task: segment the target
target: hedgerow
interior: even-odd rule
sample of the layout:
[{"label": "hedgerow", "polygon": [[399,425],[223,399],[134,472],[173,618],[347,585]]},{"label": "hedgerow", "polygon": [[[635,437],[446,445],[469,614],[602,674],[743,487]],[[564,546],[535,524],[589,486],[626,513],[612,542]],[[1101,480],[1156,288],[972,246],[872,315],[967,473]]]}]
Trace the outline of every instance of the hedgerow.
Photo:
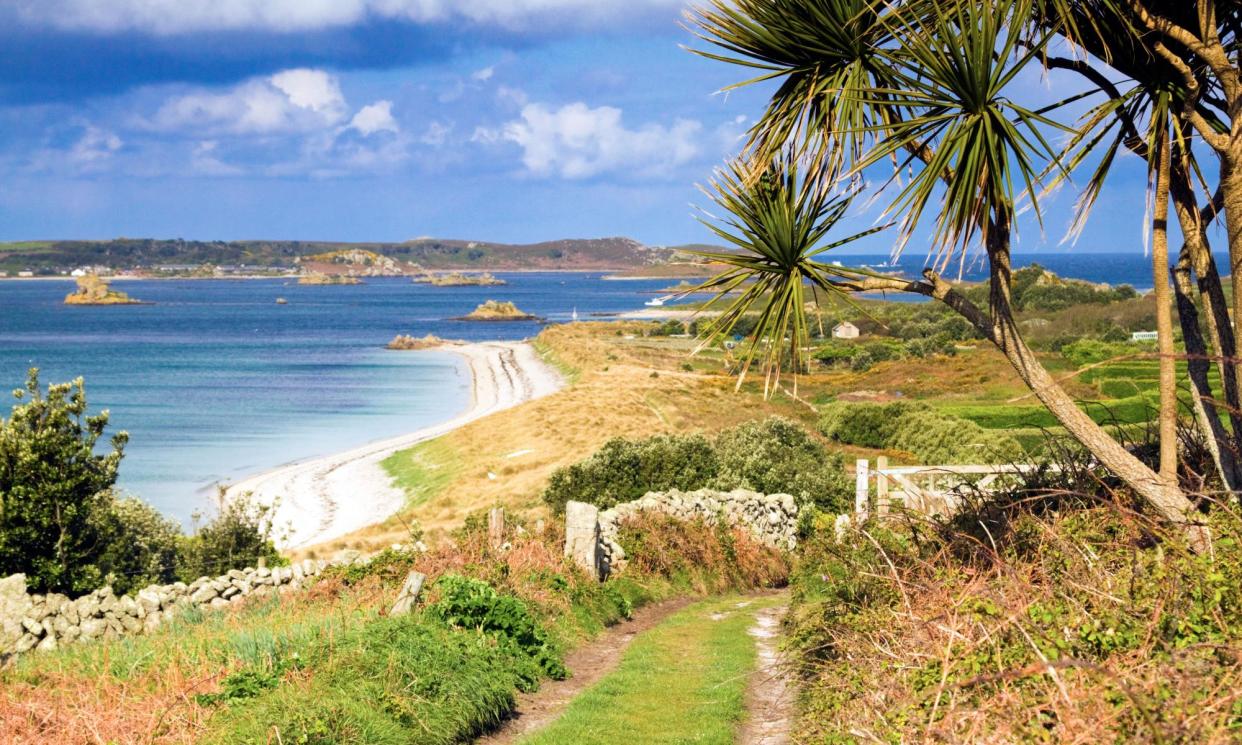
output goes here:
[{"label": "hedgerow", "polygon": [[592,503],[603,509],[639,498],[649,491],[716,489],[724,491],[741,488],[767,493],[789,493],[804,504],[815,504],[826,510],[840,510],[847,504],[851,489],[839,454],[831,453],[800,426],[788,420],[776,416],[760,422],[750,422],[722,432],[714,441],[698,435],[663,435],[637,440],[614,438],[588,459],[553,472],[542,498],[558,514],[569,500]]}]

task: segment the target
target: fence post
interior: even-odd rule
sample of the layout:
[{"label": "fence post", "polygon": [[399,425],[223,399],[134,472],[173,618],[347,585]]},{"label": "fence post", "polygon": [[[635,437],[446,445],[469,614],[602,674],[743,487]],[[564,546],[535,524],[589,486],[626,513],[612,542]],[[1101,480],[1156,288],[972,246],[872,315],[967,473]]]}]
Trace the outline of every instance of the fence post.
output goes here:
[{"label": "fence post", "polygon": [[869,513],[869,462],[865,459],[857,459],[856,464],[856,483],[855,506],[855,514],[859,521],[865,520]]},{"label": "fence post", "polygon": [[886,456],[878,456],[876,464],[876,515],[883,516],[888,514],[890,507],[888,477],[883,473],[888,467],[888,460]]},{"label": "fence post", "polygon": [[502,507],[497,507],[490,510],[488,514],[488,530],[489,542],[492,548],[496,549],[500,548],[504,540],[504,530],[505,524],[504,511]]}]

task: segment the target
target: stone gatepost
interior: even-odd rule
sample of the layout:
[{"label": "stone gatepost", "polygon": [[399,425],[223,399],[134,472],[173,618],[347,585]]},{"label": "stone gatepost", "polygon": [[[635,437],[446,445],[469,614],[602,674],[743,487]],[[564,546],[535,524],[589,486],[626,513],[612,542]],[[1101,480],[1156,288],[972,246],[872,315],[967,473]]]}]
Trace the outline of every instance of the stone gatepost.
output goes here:
[{"label": "stone gatepost", "polygon": [[579,502],[571,501],[566,504],[565,512],[566,538],[564,555],[571,558],[595,577],[601,580],[605,578],[608,570],[602,553],[600,538],[599,510],[596,506]]},{"label": "stone gatepost", "polygon": [[426,579],[425,575],[416,571],[411,571],[408,575],[389,614],[391,616],[407,615],[414,605],[422,589]]}]

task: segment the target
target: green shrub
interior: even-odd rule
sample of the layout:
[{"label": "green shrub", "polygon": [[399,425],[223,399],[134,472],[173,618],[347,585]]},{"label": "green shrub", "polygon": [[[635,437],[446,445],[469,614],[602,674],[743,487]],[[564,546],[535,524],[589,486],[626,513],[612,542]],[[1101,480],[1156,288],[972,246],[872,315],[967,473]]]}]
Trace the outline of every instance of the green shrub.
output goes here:
[{"label": "green shrub", "polygon": [[876,361],[870,352],[864,349],[855,354],[851,360],[850,365],[850,369],[855,372],[865,372],[869,370]]},{"label": "green shrub", "polygon": [[1061,355],[1078,367],[1101,362],[1109,359],[1131,355],[1142,352],[1150,351],[1146,346],[1127,343],[1116,343],[1084,338],[1064,345],[1060,349]]},{"label": "green shrub", "polygon": [[844,511],[852,497],[852,485],[846,476],[841,455],[830,452],[803,428],[788,419],[772,417],[762,421],[748,422],[721,433],[716,442],[719,473],[711,486],[723,490],[742,488],[764,493],[789,493],[802,504],[813,504],[823,510],[835,513]]},{"label": "green shrub", "polygon": [[37,369],[31,369],[24,388],[13,392],[17,401],[8,420],[0,419],[0,574],[25,573],[32,591],[77,594],[91,591],[100,584],[101,573],[96,561],[103,546],[98,530],[99,519],[111,501],[109,491],[115,483],[127,436],[123,431],[113,436],[108,449],[100,442],[109,420],[107,412],[88,417],[83,380],[49,386],[45,396],[40,389]]},{"label": "green shrub", "polygon": [[[285,561],[275,547],[271,520],[275,506],[258,504],[248,494],[225,500],[221,491],[219,498],[219,512],[214,519],[198,528],[193,535],[181,538],[178,554],[178,576],[184,581],[192,581],[200,576],[211,576],[254,565],[261,557],[272,567]],[[197,512],[194,517],[196,523],[202,518]]]},{"label": "green shrub", "polygon": [[708,439],[699,435],[683,436],[661,435],[637,441],[617,437],[610,440],[597,452],[585,460],[553,472],[542,499],[558,513],[562,512],[567,501],[580,501],[592,503],[603,509],[639,498],[647,492],[677,488],[689,490],[704,488],[719,471],[714,448]]},{"label": "green shrub", "polygon": [[911,402],[874,403],[862,402],[835,402],[825,407],[818,423],[819,432],[831,440],[858,446],[879,449],[886,448],[894,433],[900,418],[911,411],[928,409],[926,404]]},{"label": "green shrub", "polygon": [[119,595],[153,584],[169,583],[175,580],[181,530],[177,522],[164,517],[158,510],[146,503],[134,498],[110,500],[108,506],[96,515],[96,527],[103,549],[97,561],[104,582],[109,583]]},{"label": "green shrub", "polygon": [[924,463],[935,465],[1014,462],[1022,457],[1023,449],[1017,441],[1005,435],[983,429],[976,423],[928,410],[916,410],[902,416],[890,442],[890,447],[909,452]]},{"label": "green shrub", "polygon": [[753,422],[722,432],[714,443],[703,436],[658,436],[637,441],[615,438],[586,460],[553,472],[542,499],[559,514],[569,500],[594,504],[603,509],[638,498],[650,491],[745,488],[768,493],[790,493],[803,502],[814,502],[828,508],[848,499],[849,490],[840,461],[794,423],[777,417],[761,422]]},{"label": "green shrub", "polygon": [[549,635],[536,621],[524,603],[516,597],[499,593],[484,581],[450,573],[441,577],[434,586],[440,594],[440,598],[426,608],[426,615],[451,627],[476,630],[494,636],[504,645],[511,644],[533,663],[533,669],[518,670],[520,689],[526,691],[536,690],[541,674],[556,679],[564,679],[569,675]]}]

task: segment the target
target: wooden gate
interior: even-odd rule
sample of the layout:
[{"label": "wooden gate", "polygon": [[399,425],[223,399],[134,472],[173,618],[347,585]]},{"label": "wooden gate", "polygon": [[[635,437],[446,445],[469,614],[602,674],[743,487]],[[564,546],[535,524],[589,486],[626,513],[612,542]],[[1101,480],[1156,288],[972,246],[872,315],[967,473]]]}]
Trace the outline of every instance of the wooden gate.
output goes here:
[{"label": "wooden gate", "polygon": [[877,515],[885,515],[895,506],[930,516],[948,515],[960,508],[964,493],[985,493],[1005,476],[1026,473],[1039,467],[1033,464],[987,465],[937,465],[890,467],[885,457],[879,457],[873,471],[868,460],[857,460],[855,513],[860,518],[866,518],[874,510]]}]

